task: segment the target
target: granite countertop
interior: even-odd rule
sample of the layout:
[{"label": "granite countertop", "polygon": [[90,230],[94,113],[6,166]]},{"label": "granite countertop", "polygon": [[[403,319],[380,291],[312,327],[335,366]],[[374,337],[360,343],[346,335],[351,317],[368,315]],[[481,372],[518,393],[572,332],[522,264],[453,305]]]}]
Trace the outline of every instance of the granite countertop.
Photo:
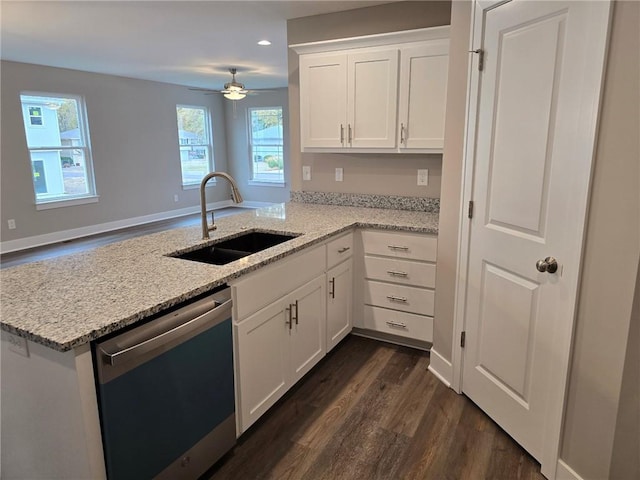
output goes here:
[{"label": "granite countertop", "polygon": [[[211,233],[211,240],[202,241],[200,226],[179,228],[123,241],[83,252],[0,270],[1,291],[0,298],[1,325],[2,329],[59,351],[70,350],[198,295],[295,252],[323,241],[333,235],[354,227],[363,227],[438,234],[438,214],[416,211],[296,203],[292,202],[266,207],[216,220],[217,229]],[[223,266],[194,262],[166,256],[175,252],[191,250],[252,230],[297,234],[294,239]]]}]

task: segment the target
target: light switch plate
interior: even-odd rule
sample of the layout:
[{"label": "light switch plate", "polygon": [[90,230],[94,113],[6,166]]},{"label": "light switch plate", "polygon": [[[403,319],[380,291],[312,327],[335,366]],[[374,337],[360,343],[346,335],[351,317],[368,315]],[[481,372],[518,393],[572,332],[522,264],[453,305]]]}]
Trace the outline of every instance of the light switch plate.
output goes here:
[{"label": "light switch plate", "polygon": [[302,169],[303,180],[306,181],[310,181],[311,179],[311,167],[309,166],[303,166]]},{"label": "light switch plate", "polygon": [[338,168],[335,169],[335,180],[339,182],[342,182],[343,180],[343,168],[338,167]]},{"label": "light switch plate", "polygon": [[427,186],[428,184],[428,169],[418,169],[417,180],[417,185],[420,186]]}]

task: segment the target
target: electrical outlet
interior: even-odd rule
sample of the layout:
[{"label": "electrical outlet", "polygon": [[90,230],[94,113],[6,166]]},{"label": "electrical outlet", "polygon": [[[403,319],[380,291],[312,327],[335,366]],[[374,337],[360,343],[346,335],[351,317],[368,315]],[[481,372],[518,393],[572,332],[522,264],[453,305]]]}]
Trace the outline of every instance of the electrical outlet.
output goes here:
[{"label": "electrical outlet", "polygon": [[427,186],[428,184],[428,170],[426,169],[418,169],[417,178],[417,185],[420,186]]},{"label": "electrical outlet", "polygon": [[310,181],[311,179],[311,167],[309,166],[303,166],[302,169],[303,180],[306,181]]},{"label": "electrical outlet", "polygon": [[8,228],[12,230],[12,229],[16,229],[16,224],[15,219],[8,219]]},{"label": "electrical outlet", "polygon": [[174,202],[178,202],[179,201],[179,197],[178,194],[175,194],[174,197]]},{"label": "electrical outlet", "polygon": [[27,344],[27,339],[9,333],[5,334],[9,344],[9,350],[25,357],[29,357],[29,354]]},{"label": "electrical outlet", "polygon": [[343,168],[338,167],[338,168],[335,169],[335,181],[342,182],[343,180]]}]

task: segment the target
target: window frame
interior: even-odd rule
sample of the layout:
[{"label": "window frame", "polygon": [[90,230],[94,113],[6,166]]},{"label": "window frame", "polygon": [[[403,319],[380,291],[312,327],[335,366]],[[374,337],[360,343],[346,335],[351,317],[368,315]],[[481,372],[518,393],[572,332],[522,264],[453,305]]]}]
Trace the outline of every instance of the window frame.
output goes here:
[{"label": "window frame", "polygon": [[[20,104],[30,168],[33,173],[33,153],[56,151],[62,156],[62,152],[77,150],[81,150],[83,155],[87,193],[77,194],[63,194],[39,199],[34,182],[31,182],[36,210],[43,210],[98,202],[99,197],[97,193],[96,186],[86,104],[84,96],[75,94],[34,91],[19,91]],[[47,146],[29,147],[27,128],[45,128],[44,112],[42,116],[42,125],[32,125],[30,112],[27,112],[28,124],[22,112],[25,105],[22,97],[36,97],[75,100],[77,109],[78,131],[82,145],[66,146]],[[27,110],[29,106],[27,102]]]},{"label": "window frame", "polygon": [[[249,177],[248,184],[254,186],[286,187],[285,168],[284,135],[284,108],[280,105],[275,106],[265,106],[247,107],[247,128],[249,164]],[[278,110],[279,108],[281,118],[283,135],[281,144],[275,145],[272,145],[280,148],[282,152],[283,167],[281,180],[276,181],[272,181],[261,179],[255,179],[254,164],[254,150],[253,137],[252,114],[253,111],[265,110]]]},{"label": "window frame", "polygon": [[[180,178],[182,189],[187,190],[199,188],[201,180],[197,182],[184,183],[183,167],[181,155],[181,147],[205,147],[208,153],[209,172],[215,171],[214,149],[213,134],[211,111],[209,107],[205,105],[181,104],[176,104],[176,121],[178,137],[178,157],[180,168]],[[185,108],[203,110],[205,114],[204,116],[205,126],[204,126],[207,137],[208,143],[200,144],[190,143],[182,144],[179,133],[181,129],[178,120],[178,108]],[[212,179],[208,184],[215,184],[215,179]]]}]

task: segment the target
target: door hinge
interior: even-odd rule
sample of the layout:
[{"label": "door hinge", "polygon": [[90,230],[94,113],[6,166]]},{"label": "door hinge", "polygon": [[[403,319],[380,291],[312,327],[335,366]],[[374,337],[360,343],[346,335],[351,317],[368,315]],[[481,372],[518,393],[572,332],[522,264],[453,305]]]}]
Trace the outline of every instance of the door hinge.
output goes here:
[{"label": "door hinge", "polygon": [[463,349],[465,346],[466,332],[464,331],[461,332],[460,345]]},{"label": "door hinge", "polygon": [[473,218],[474,204],[474,202],[473,201],[469,201],[468,206],[468,218]]},{"label": "door hinge", "polygon": [[483,49],[478,49],[470,51],[470,53],[475,53],[479,55],[478,64],[478,69],[479,71],[483,71],[484,65],[484,53],[485,53]]}]

